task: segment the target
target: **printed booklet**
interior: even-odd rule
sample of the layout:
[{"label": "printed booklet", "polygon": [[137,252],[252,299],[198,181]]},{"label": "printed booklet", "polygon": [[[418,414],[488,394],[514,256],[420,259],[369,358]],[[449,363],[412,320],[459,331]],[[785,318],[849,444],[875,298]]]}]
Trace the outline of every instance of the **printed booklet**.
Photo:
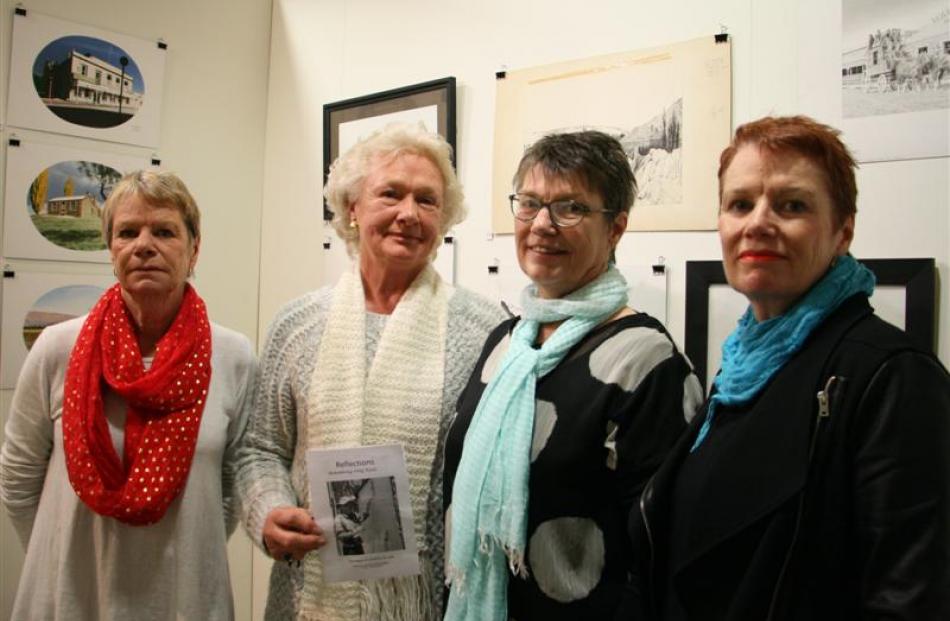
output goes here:
[{"label": "printed booklet", "polygon": [[327,538],[327,544],[320,549],[324,579],[328,582],[381,578],[416,574],[420,572],[413,522],[407,469],[402,445],[395,444],[349,448],[309,449],[307,455],[312,514]]}]

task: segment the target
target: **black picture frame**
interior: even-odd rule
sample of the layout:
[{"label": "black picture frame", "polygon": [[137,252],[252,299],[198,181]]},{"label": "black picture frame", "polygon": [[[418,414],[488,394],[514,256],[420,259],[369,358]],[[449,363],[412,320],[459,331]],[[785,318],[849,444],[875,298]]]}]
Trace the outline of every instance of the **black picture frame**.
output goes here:
[{"label": "black picture frame", "polygon": [[[326,104],[323,107],[323,126],[324,138],[323,151],[324,173],[324,187],[327,181],[331,164],[335,161],[339,154],[340,140],[340,126],[346,123],[378,116],[393,114],[425,107],[436,105],[438,132],[452,146],[453,164],[457,166],[455,154],[456,150],[456,77],[447,77]],[[324,221],[332,220],[332,214],[324,201],[323,210]]]},{"label": "black picture frame", "polygon": [[[935,351],[936,321],[937,314],[935,285],[936,271],[934,258],[911,258],[907,259],[859,259],[862,263],[876,275],[878,285],[891,286],[905,286],[905,332],[916,346],[926,351]],[[686,311],[684,351],[692,362],[696,373],[704,387],[707,373],[709,311],[709,288],[714,285],[727,284],[724,269],[720,260],[712,261],[686,261]]]}]

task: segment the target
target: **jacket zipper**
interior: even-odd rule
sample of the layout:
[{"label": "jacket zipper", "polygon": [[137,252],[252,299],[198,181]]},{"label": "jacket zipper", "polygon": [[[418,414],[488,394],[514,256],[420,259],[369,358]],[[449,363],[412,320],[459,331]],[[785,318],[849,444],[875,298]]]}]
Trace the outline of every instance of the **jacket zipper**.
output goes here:
[{"label": "jacket zipper", "polygon": [[[774,588],[766,621],[773,621],[779,594],[800,533],[805,497],[804,488],[800,493],[796,514],[795,525],[791,541]],[[816,447],[818,434],[824,420],[828,419],[831,415],[830,406],[831,390],[838,381],[838,377],[833,375],[829,377],[823,390],[817,391],[818,410],[815,427],[811,437],[808,456],[808,470],[810,471],[812,458]]]},{"label": "jacket zipper", "polygon": [[656,570],[655,561],[655,551],[654,540],[646,509],[646,499],[648,495],[652,498],[653,485],[655,474],[649,479],[639,499],[639,508],[642,521],[646,532],[650,555],[649,560],[650,571],[648,573],[648,586],[650,603],[654,611],[658,614],[658,610],[654,585],[654,575]]}]

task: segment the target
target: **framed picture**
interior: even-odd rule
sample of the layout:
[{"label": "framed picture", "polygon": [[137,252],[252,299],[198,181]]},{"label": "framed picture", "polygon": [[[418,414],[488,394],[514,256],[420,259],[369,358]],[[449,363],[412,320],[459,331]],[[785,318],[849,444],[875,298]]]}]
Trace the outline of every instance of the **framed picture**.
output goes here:
[{"label": "framed picture", "polygon": [[149,158],[125,155],[73,146],[48,144],[12,137],[7,141],[6,160],[6,183],[4,187],[3,241],[4,255],[10,258],[109,263],[110,259],[102,238],[100,213],[105,199],[122,176],[130,171],[150,167]]},{"label": "framed picture", "polygon": [[[707,390],[719,366],[719,349],[726,336],[731,332],[748,303],[743,295],[729,288],[721,261],[686,261],[686,303],[685,352],[693,364],[696,374]],[[921,349],[932,352],[935,348],[935,321],[937,314],[935,291],[935,262],[933,258],[915,258],[911,259],[864,259],[860,261],[876,275],[877,286],[870,302],[881,318],[903,329],[914,344]]]},{"label": "framed picture", "polygon": [[18,7],[14,16],[7,119],[10,126],[154,148],[158,147],[166,45],[161,42],[146,40],[57,19]]},{"label": "framed picture", "polygon": [[[445,138],[452,147],[454,156],[456,144],[456,82],[454,76],[326,104],[323,109],[324,147],[323,151],[324,171],[324,185],[327,180],[331,164],[344,152],[362,138],[392,122],[420,122],[430,131],[436,132]],[[324,220],[332,220],[332,214],[324,203]]]},{"label": "framed picture", "polygon": [[108,275],[26,272],[5,268],[2,283],[2,336],[0,340],[0,389],[14,388],[22,365],[30,348],[46,327],[86,314],[114,281],[112,274]]},{"label": "framed picture", "polygon": [[508,205],[512,177],[527,146],[549,133],[595,129],[615,136],[623,146],[639,186],[635,205],[627,229],[640,231],[715,230],[718,155],[729,142],[731,130],[731,43],[726,35],[714,35],[654,48],[618,53],[497,74],[492,193],[492,232],[513,234],[514,228]]}]

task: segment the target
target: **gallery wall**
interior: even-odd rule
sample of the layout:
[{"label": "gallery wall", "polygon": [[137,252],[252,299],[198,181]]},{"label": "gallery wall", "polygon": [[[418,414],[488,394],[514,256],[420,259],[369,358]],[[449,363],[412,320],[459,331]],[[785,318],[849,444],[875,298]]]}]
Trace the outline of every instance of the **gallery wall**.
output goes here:
[{"label": "gallery wall", "polygon": [[[156,150],[131,148],[14,129],[7,126],[7,95],[14,5],[12,0],[0,0],[0,122],[3,126],[3,143],[0,149],[0,170],[4,170],[7,136],[12,132],[25,141],[37,141],[149,158],[154,151],[162,160],[162,168],[180,174],[194,195],[202,212],[202,243],[195,281],[213,320],[257,340],[261,205],[271,11],[271,0],[204,0],[198,3],[175,0],[161,2],[100,0],[26,0],[21,3],[27,10],[153,41],[162,38],[168,44],[162,102],[160,148]],[[3,511],[0,515],[0,619],[9,618],[22,560],[20,545]],[[238,619],[251,619],[251,544],[240,532],[230,541],[231,573]],[[38,273],[112,276],[110,265],[5,259],[5,263],[14,268],[19,279]],[[13,391],[0,391],[0,413],[5,421]]]},{"label": "gallery wall", "polygon": [[[498,264],[501,277],[517,271],[511,236],[492,236],[489,205],[494,124],[495,72],[662,45],[727,30],[733,43],[733,125],[767,114],[809,113],[833,125],[839,123],[839,3],[823,1],[691,0],[672,3],[638,0],[598,0],[579,9],[577,2],[385,0],[208,0],[199,3],[98,0],[35,0],[24,3],[28,9],[145,38],[163,37],[169,44],[162,118],[162,165],[183,175],[203,209],[203,244],[196,282],[215,320],[259,340],[279,307],[294,297],[329,282],[347,262],[341,243],[321,220],[322,104],[450,75],[458,80],[458,161],[470,217],[457,228],[457,284],[493,297],[499,282],[486,268]],[[864,164],[859,171],[859,212],[854,253],[860,257],[936,257],[941,304],[938,326],[949,326],[946,290],[950,244],[950,166],[945,158]],[[714,232],[627,233],[618,250],[619,262],[648,266],[663,257],[669,275],[667,323],[676,341],[683,343],[686,260],[719,258],[719,242]],[[231,542],[232,575],[239,619],[261,619],[270,561],[254,552],[251,575],[249,543],[240,532]],[[21,561],[20,547],[4,517],[0,517],[0,618],[8,617]],[[5,113],[13,0],[0,0],[0,125]],[[950,334],[938,329],[940,358],[950,362]],[[16,266],[21,272],[49,270],[47,263],[20,261]],[[0,412],[5,419],[12,391],[1,391]],[[97,269],[74,265],[61,268],[83,274]],[[708,209],[716,209],[716,196],[708,197]],[[732,317],[713,317],[727,327]]]},{"label": "gallery wall", "polygon": [[[495,104],[495,72],[656,46],[727,31],[732,40],[732,126],[768,114],[806,113],[834,126],[841,123],[841,4],[827,1],[691,0],[674,2],[603,0],[586,3],[488,0],[478,2],[415,0],[393,3],[380,0],[346,1],[275,0],[274,5],[263,202],[260,317],[261,335],[282,303],[330,281],[348,262],[342,245],[320,220],[322,155],[322,104],[448,76],[458,78],[458,164],[469,207],[469,218],[456,228],[457,283],[488,296],[497,295],[499,277],[517,270],[511,236],[491,236],[490,202]],[[935,257],[938,269],[938,353],[945,363],[950,362],[947,286],[950,247],[950,159],[940,158],[863,164],[858,172],[859,210],[853,251],[857,257]],[[677,342],[683,344],[685,307],[685,261],[721,258],[715,232],[627,233],[619,246],[617,262],[648,266],[663,257],[669,273],[667,325]],[[736,311],[726,303],[709,323],[720,332],[734,324]],[[261,610],[267,561],[255,565],[255,610]],[[717,196],[708,196],[705,208],[716,210]],[[500,276],[489,275],[487,267],[497,263]],[[322,249],[324,239],[332,239],[331,250]]]},{"label": "gallery wall", "polygon": [[[264,184],[260,318],[262,331],[283,302],[330,281],[348,260],[341,245],[319,216],[322,162],[322,104],[451,75],[458,80],[458,162],[469,208],[469,218],[457,228],[457,283],[491,296],[497,292],[497,278],[488,274],[487,266],[498,263],[502,275],[517,269],[510,235],[491,236],[490,203],[496,72],[655,46],[727,31],[732,41],[733,83],[733,125],[768,114],[806,113],[833,125],[840,125],[840,3],[816,0],[794,3],[719,0],[712,2],[597,2],[580,12],[572,3],[432,2],[419,0],[404,3],[276,0],[274,11]],[[935,257],[939,269],[938,283],[946,280],[950,241],[948,157],[862,164],[859,170],[859,211],[853,252],[859,257]],[[668,326],[681,343],[684,331],[685,260],[719,258],[718,238],[714,232],[646,233],[627,233],[618,250],[618,263],[651,264],[663,257],[669,273]],[[940,331],[938,350],[943,361],[950,359],[950,333]],[[940,308],[939,325],[947,325],[948,303]],[[716,197],[709,195],[707,209],[716,210]],[[329,237],[333,242],[328,252],[320,244]]]}]

